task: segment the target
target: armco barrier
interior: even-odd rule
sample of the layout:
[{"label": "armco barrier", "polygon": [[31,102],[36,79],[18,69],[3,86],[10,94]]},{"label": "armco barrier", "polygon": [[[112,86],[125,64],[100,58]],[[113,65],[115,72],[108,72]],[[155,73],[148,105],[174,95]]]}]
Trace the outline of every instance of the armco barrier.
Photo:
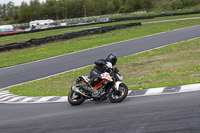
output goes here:
[{"label": "armco barrier", "polygon": [[12,43],[0,46],[0,52],[1,52],[13,49],[20,49],[32,46],[40,45],[46,43],[57,40],[62,40],[71,39],[76,37],[83,36],[91,34],[98,34],[107,32],[113,30],[129,27],[142,25],[141,22],[136,23],[122,24],[121,24],[110,26],[98,28],[85,30],[80,31],[76,32],[68,33],[62,35],[58,35],[46,37],[44,38],[32,39],[28,41],[19,43]]}]

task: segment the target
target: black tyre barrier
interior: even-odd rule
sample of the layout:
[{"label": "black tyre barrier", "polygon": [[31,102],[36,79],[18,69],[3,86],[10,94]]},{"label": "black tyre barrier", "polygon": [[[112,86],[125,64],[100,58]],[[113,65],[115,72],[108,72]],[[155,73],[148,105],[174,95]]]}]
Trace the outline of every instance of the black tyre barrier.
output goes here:
[{"label": "black tyre barrier", "polygon": [[135,17],[119,18],[109,20],[111,21],[103,22],[91,23],[78,25],[64,26],[58,27],[54,27],[46,29],[42,29],[27,31],[15,33],[5,34],[0,34],[0,37],[2,37],[14,35],[24,34],[37,32],[56,29],[68,28],[77,27],[84,26],[93,25],[100,24],[109,23],[122,21],[135,20],[148,19],[152,19],[158,17],[163,17],[172,16],[183,15],[196,14],[200,14],[200,11],[198,11],[196,12],[180,13],[165,14],[155,15],[149,16]]},{"label": "black tyre barrier", "polygon": [[0,46],[0,52],[6,51],[14,49],[22,49],[27,47],[40,45],[46,43],[57,40],[62,40],[71,39],[76,37],[83,36],[91,34],[97,34],[106,33],[106,32],[118,29],[120,29],[128,27],[143,25],[141,24],[143,23],[139,22],[137,23],[120,24],[116,25],[110,26],[98,28],[93,29],[89,29],[76,32],[68,33],[61,35],[49,36],[49,37],[34,39],[29,40],[25,42],[17,43],[12,43]]},{"label": "black tyre barrier", "polygon": [[154,16],[143,16],[141,17],[131,17],[123,18],[119,18],[111,19],[112,21],[117,22],[122,21],[135,20],[148,19],[152,19],[156,17]]},{"label": "black tyre barrier", "polygon": [[169,14],[171,13],[165,14],[155,15],[155,17],[161,17],[172,16],[185,15],[198,14],[200,14],[200,11],[195,11],[197,12],[193,12],[179,13],[173,13]]}]

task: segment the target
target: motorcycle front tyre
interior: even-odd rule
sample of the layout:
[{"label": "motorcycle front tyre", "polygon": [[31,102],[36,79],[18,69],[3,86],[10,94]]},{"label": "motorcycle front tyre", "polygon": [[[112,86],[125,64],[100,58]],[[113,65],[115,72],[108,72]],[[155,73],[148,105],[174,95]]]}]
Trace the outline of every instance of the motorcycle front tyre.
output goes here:
[{"label": "motorcycle front tyre", "polygon": [[120,93],[117,97],[116,99],[115,96],[116,98],[115,94],[117,90],[113,89],[110,89],[109,93],[108,94],[109,100],[113,103],[118,103],[122,101],[127,97],[128,91],[128,87],[123,83],[120,84],[120,89],[124,91],[121,91],[124,93]]}]

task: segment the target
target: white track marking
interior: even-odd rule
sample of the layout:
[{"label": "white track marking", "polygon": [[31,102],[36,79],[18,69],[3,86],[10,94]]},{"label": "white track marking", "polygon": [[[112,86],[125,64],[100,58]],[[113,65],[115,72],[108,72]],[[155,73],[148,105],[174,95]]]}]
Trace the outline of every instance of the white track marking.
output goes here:
[{"label": "white track marking", "polygon": [[55,97],[56,96],[45,96],[47,97],[42,97],[42,98],[36,101],[37,102],[45,102]]},{"label": "white track marking", "polygon": [[18,100],[22,98],[26,98],[23,96],[18,96],[13,98],[9,100],[7,101],[9,102],[13,102]]},{"label": "white track marking", "polygon": [[19,102],[26,102],[31,100],[35,97],[28,97],[24,99]]},{"label": "white track marking", "polygon": [[199,91],[200,89],[200,84],[193,84],[191,85],[183,85],[180,91],[178,92],[186,92],[195,91]]},{"label": "white track marking", "polygon": [[161,87],[163,88],[154,88],[148,89],[146,93],[144,94],[147,95],[152,95],[161,94],[163,91],[165,87]]},{"label": "white track marking", "polygon": [[0,101],[3,101],[12,97],[15,97],[13,96],[7,96],[7,97],[0,99]]}]

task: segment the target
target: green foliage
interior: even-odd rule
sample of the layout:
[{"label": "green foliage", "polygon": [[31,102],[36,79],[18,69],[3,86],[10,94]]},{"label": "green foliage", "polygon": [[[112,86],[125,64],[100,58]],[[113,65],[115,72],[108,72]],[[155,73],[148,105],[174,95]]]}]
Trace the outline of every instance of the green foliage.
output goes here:
[{"label": "green foliage", "polygon": [[119,13],[124,13],[128,12],[128,8],[125,6],[121,6],[119,10]]},{"label": "green foliage", "polygon": [[118,11],[121,6],[121,0],[112,0],[113,6],[114,4],[114,8],[115,12],[117,9]]},{"label": "green foliage", "polygon": [[13,17],[14,13],[13,15],[14,9],[14,3],[13,2],[9,2],[7,5],[6,9],[7,13],[8,16]]},{"label": "green foliage", "polygon": [[135,2],[132,0],[126,0],[125,4],[126,8],[127,13],[128,12],[135,11]]},{"label": "green foliage", "polygon": [[183,6],[183,2],[180,0],[172,0],[170,3],[170,7],[172,10],[176,10],[182,8]]},{"label": "green foliage", "polygon": [[3,19],[6,21],[10,20],[9,19],[8,15],[4,15]]},{"label": "green foliage", "polygon": [[148,0],[144,0],[144,8],[147,9],[151,8],[152,6],[152,1]]},{"label": "green foliage", "polygon": [[19,21],[20,22],[25,22],[30,21],[31,11],[27,3],[26,2],[22,2],[19,13],[20,14]]},{"label": "green foliage", "polygon": [[[198,0],[181,0],[183,4],[183,6],[193,6],[198,3]],[[199,2],[200,2],[200,1],[199,0]]]}]

